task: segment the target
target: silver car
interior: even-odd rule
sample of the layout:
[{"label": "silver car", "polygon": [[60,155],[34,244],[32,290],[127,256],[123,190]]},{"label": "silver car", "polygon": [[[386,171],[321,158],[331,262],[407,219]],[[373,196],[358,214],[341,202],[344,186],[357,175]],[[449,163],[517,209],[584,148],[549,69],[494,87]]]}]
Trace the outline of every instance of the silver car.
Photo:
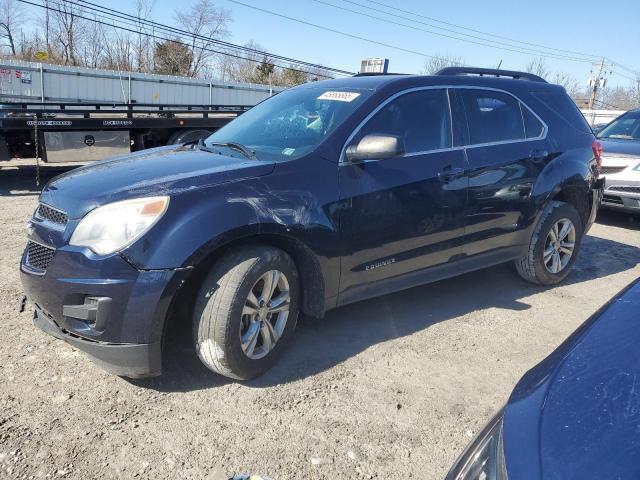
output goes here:
[{"label": "silver car", "polygon": [[601,207],[622,210],[627,212],[640,214],[640,109],[634,109],[627,112],[614,120],[598,133],[598,139],[602,144],[603,149],[602,158],[601,175],[605,177],[605,188]]}]

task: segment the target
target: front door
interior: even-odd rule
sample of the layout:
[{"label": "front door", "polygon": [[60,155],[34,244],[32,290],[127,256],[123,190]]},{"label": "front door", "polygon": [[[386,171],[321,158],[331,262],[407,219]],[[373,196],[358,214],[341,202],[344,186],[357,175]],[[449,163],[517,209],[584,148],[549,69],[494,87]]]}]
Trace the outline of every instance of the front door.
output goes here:
[{"label": "front door", "polygon": [[466,204],[466,162],[463,149],[452,149],[452,141],[450,111],[446,89],[422,89],[408,91],[389,100],[366,122],[349,143],[356,144],[367,134],[397,135],[403,139],[406,153],[400,157],[350,163],[343,159],[339,169],[339,185],[341,194],[340,236],[345,252],[341,262],[340,303],[345,303],[419,283],[418,278],[426,268],[446,263],[460,253],[464,234],[464,212]]}]

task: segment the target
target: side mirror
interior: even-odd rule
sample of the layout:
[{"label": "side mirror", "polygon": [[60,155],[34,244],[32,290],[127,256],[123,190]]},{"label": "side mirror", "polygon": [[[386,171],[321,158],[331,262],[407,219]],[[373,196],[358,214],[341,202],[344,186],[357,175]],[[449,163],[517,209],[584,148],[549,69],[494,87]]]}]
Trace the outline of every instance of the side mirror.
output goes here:
[{"label": "side mirror", "polygon": [[399,157],[405,154],[405,148],[403,140],[401,137],[393,135],[369,134],[362,138],[356,146],[355,144],[348,146],[345,153],[347,161],[355,162],[372,159],[385,159]]}]

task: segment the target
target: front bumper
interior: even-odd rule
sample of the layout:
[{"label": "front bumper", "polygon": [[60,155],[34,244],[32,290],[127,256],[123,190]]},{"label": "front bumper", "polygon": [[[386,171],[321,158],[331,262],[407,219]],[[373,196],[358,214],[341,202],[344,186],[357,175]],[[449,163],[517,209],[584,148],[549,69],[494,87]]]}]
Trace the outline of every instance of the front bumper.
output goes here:
[{"label": "front bumper", "polygon": [[64,341],[78,349],[90,355],[91,359],[99,366],[110,373],[121,376],[133,378],[142,378],[160,375],[162,371],[161,343],[157,342],[150,344],[119,344],[91,341],[71,334],[63,330],[41,310],[35,307],[34,316],[34,324],[47,334]]},{"label": "front bumper", "polygon": [[[171,303],[178,289],[188,274],[189,269],[153,270],[138,270],[117,254],[104,257],[97,256],[87,249],[67,246],[57,248],[45,271],[35,273],[26,262],[26,251],[21,264],[21,278],[24,290],[36,312],[34,323],[46,332],[69,343],[92,356],[97,363],[107,370],[118,375],[132,377],[154,376],[161,374],[161,347],[164,328]],[[96,313],[88,306],[94,299],[105,300],[108,307]]]},{"label": "front bumper", "polygon": [[602,203],[602,207],[634,213],[640,213],[640,172],[635,172],[629,173],[625,172],[607,177]]}]

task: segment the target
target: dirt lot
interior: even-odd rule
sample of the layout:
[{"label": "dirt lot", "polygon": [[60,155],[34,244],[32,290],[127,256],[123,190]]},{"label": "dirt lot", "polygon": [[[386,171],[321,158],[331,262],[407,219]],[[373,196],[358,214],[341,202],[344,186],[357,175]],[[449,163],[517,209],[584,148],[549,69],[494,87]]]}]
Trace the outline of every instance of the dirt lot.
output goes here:
[{"label": "dirt lot", "polygon": [[0,316],[3,328],[0,338],[0,478],[193,478],[216,478],[216,469],[229,475],[249,471],[281,479],[404,478],[441,479],[463,446],[502,404],[521,375],[551,351],[597,308],[640,274],[640,224],[624,215],[603,214],[585,241],[576,268],[564,284],[549,290],[524,283],[505,265],[332,311],[324,321],[306,321],[299,327],[294,346],[272,372],[246,384],[230,382],[205,371],[185,348],[174,347],[170,355],[171,366],[162,378],[133,382],[105,374],[75,349],[38,331],[31,323],[32,310],[17,313],[22,294],[17,266],[24,243],[24,224],[36,206],[36,191],[23,179],[0,177]]}]

